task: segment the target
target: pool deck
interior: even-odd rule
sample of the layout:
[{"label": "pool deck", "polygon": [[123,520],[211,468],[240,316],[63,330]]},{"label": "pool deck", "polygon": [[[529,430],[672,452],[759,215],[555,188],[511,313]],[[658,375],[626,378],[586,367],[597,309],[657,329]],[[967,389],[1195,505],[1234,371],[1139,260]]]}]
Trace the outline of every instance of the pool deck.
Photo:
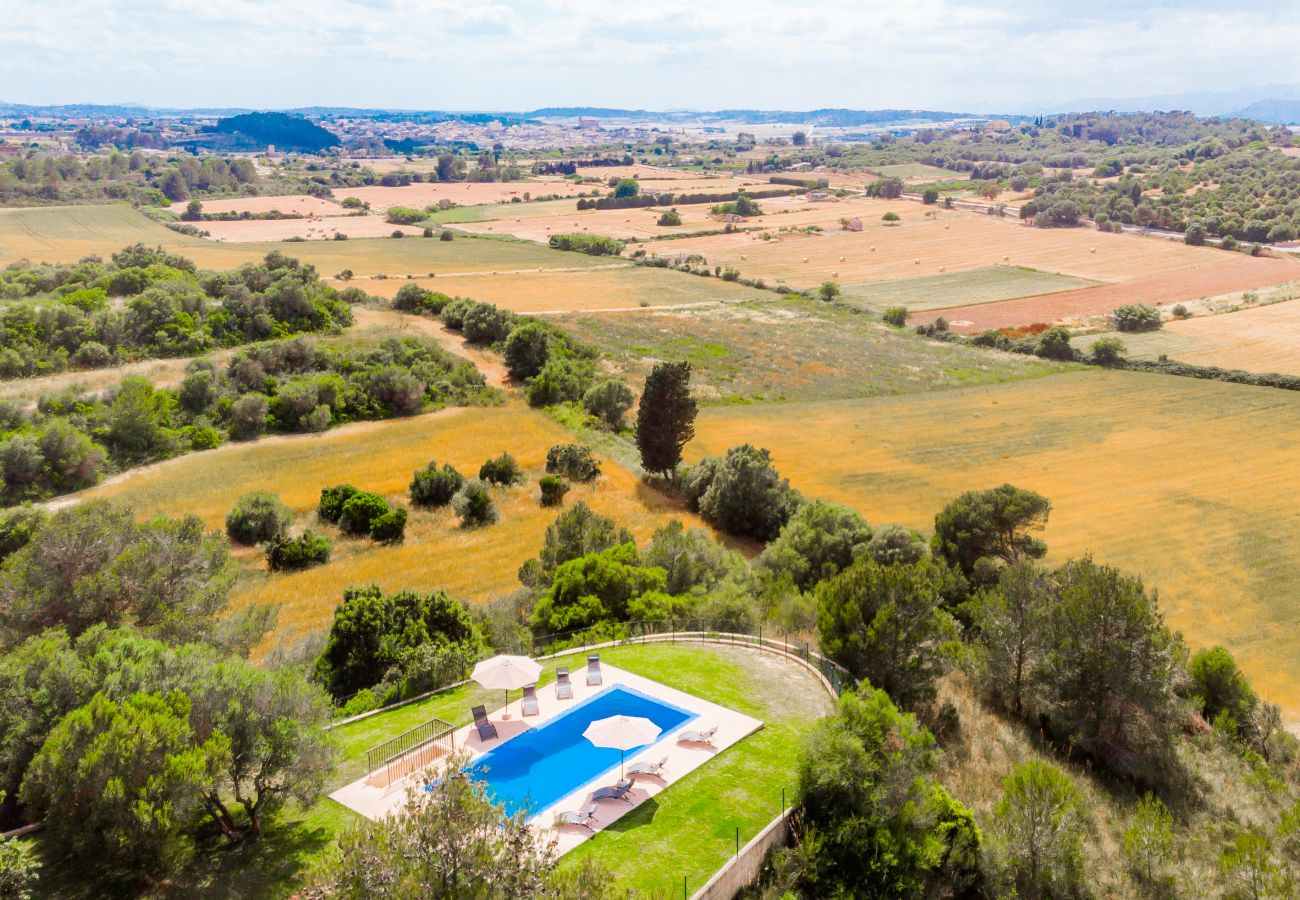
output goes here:
[{"label": "pool deck", "polygon": [[[666,759],[663,777],[638,776],[627,800],[599,800],[592,832],[581,826],[554,827],[555,816],[562,811],[581,810],[590,804],[593,791],[618,781],[618,768],[603,773],[530,818],[531,825],[551,831],[560,854],[566,853],[646,800],[658,794],[718,754],[763,727],[761,721],[602,662],[603,684],[587,686],[585,665],[570,673],[574,699],[557,701],[553,682],[537,690],[540,715],[522,718],[519,698],[489,714],[500,738],[483,742],[472,724],[454,731],[454,748],[468,751],[474,759],[526,730],[541,725],[612,685],[624,685],[697,715],[676,730],[698,730],[718,726],[711,744],[678,743],[672,731],[662,737],[658,742],[627,756],[626,764]],[[332,793],[330,798],[373,820],[379,820],[399,810],[409,789],[438,767],[435,762],[385,786],[368,775]]]}]

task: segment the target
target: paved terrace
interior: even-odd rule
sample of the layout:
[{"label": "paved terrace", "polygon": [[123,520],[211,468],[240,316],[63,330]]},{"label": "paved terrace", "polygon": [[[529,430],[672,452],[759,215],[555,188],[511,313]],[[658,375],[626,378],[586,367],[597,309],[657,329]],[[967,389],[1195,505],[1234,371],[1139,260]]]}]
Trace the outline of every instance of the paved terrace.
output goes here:
[{"label": "paved terrace", "polygon": [[[453,747],[469,751],[475,759],[530,728],[538,727],[610,686],[620,684],[686,710],[698,716],[650,746],[627,756],[626,765],[667,758],[662,777],[638,776],[627,800],[604,800],[597,803],[595,831],[605,828],[641,803],[667,789],[672,784],[764,726],[761,721],[602,662],[603,684],[587,686],[585,666],[572,671],[573,700],[556,700],[554,682],[538,689],[540,715],[522,718],[520,699],[489,713],[500,739],[483,742],[472,724],[454,731]],[[409,789],[421,784],[439,768],[436,761],[390,783],[370,774],[330,794],[331,798],[364,816],[377,821],[399,810]],[[552,805],[539,810],[529,819],[533,826],[554,831],[561,855],[593,836],[594,832],[579,826],[554,827],[553,821],[558,812],[585,809],[594,791],[618,781],[617,766],[590,781]],[[703,729],[718,725],[711,745],[678,744],[675,731]]]}]

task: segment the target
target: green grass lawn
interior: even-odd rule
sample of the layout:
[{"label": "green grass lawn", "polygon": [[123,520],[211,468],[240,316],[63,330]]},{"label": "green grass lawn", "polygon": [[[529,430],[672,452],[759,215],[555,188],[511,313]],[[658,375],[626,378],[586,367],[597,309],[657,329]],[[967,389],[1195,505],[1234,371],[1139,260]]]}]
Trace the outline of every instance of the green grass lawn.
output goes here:
[{"label": "green grass lawn", "polygon": [[910,178],[928,178],[932,180],[939,180],[966,177],[961,173],[920,163],[904,163],[898,164],[869,167],[868,171],[885,177]]},{"label": "green grass lawn", "polygon": [[1025,267],[995,265],[970,270],[892,281],[843,285],[841,289],[846,301],[873,311],[880,311],[890,306],[900,305],[919,311],[994,302],[1091,286],[1097,283],[1085,279],[1048,273]]},{"label": "green grass lawn", "polygon": [[[733,854],[738,827],[742,846],[779,812],[783,787],[788,801],[793,799],[796,762],[803,738],[817,718],[829,711],[832,703],[812,676],[794,663],[751,650],[695,644],[650,644],[602,649],[603,661],[764,721],[762,730],[723,752],[565,857],[561,865],[575,865],[588,858],[611,872],[617,883],[647,896],[661,896],[687,879],[692,891],[699,886]],[[308,809],[285,810],[268,827],[261,841],[228,850],[214,829],[201,835],[197,859],[186,871],[151,892],[155,897],[273,898],[293,895],[332,849],[339,834],[357,819],[351,811],[324,797]],[[326,786],[327,793],[363,775],[365,750],[435,716],[458,726],[470,723],[472,705],[499,706],[504,695],[469,684],[403,707],[334,729],[343,753]],[[100,887],[80,885],[76,874],[53,862],[46,866],[42,885],[52,896],[102,897]],[[546,661],[540,685],[552,683],[558,665],[578,670],[585,664],[585,653]]]}]

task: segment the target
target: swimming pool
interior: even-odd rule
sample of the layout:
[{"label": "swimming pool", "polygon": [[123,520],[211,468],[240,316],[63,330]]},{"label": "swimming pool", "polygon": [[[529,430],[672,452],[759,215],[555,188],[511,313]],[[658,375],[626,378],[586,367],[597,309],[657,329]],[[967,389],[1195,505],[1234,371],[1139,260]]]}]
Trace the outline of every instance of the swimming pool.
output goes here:
[{"label": "swimming pool", "polygon": [[474,778],[486,783],[489,796],[496,802],[503,804],[510,815],[525,809],[530,814],[545,808],[584,784],[613,769],[611,784],[617,779],[617,770],[622,755],[619,750],[595,747],[582,734],[591,722],[614,715],[640,716],[651,720],[661,728],[659,740],[684,723],[696,717],[693,713],[623,685],[612,685],[540,726],[525,731],[480,756],[473,764]]}]

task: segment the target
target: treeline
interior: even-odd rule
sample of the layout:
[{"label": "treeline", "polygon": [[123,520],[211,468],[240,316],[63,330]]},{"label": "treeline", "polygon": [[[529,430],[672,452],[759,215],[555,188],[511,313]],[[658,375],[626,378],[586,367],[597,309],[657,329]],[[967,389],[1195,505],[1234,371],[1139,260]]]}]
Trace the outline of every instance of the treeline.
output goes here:
[{"label": "treeline", "polygon": [[636,162],[630,154],[625,154],[620,157],[601,157],[597,158],[539,162],[534,165],[534,173],[542,175],[557,175],[570,176],[575,175],[578,167],[602,167],[631,166]]},{"label": "treeline", "polygon": [[655,195],[612,196],[594,199],[579,199],[576,206],[580,210],[593,209],[597,210],[697,204],[733,202],[742,197],[747,197],[753,200],[774,197],[787,196],[800,192],[806,188],[788,189],[774,189],[751,191],[742,189],[737,191],[713,193],[677,194],[666,193]]},{"label": "treeline", "polygon": [[0,298],[26,301],[0,305],[0,377],[38,376],[71,368],[98,368],[146,358],[198,355],[217,348],[304,333],[337,333],[353,323],[350,304],[368,298],[358,287],[338,291],[319,280],[314,268],[273,250],[260,264],[249,263],[229,272],[199,273],[192,261],[139,243],[112,255],[109,263],[92,256],[70,265],[15,263],[0,271]]},{"label": "treeline", "polygon": [[47,498],[93,485],[102,475],[193,451],[211,449],[228,440],[250,440],[268,432],[288,433],[321,431],[346,422],[410,415],[444,406],[491,404],[500,398],[471,363],[452,357],[434,343],[411,338],[386,340],[376,347],[322,344],[299,338],[250,346],[220,364],[209,359],[193,360],[177,390],[158,388],[143,376],[129,376],[104,397],[82,396],[71,390],[42,399],[33,411],[12,403],[0,404],[0,458],[4,504]]},{"label": "treeline", "polygon": [[92,201],[120,200],[143,206],[163,206],[195,196],[208,197],[258,193],[261,182],[253,161],[247,158],[198,157],[184,153],[165,157],[154,154],[132,153],[128,155],[114,151],[106,156],[80,156],[75,154],[40,152],[0,162],[0,205],[23,205]]}]

